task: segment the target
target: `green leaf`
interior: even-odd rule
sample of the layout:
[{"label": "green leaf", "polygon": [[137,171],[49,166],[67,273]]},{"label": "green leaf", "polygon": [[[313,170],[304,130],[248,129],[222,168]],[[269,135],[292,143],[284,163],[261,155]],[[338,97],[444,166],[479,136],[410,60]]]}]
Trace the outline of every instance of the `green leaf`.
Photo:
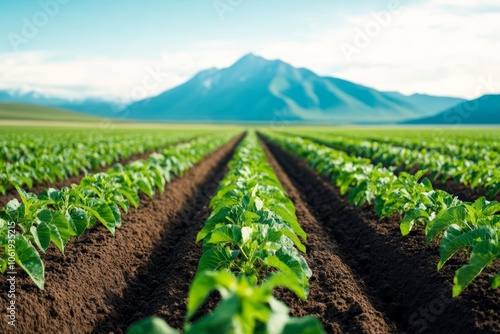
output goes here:
[{"label": "green leaf", "polygon": [[15,240],[15,248],[16,262],[30,277],[33,281],[40,289],[44,290],[44,265],[41,259],[39,254],[27,238],[23,236],[18,234]]},{"label": "green leaf", "polygon": [[496,289],[500,287],[500,273],[494,276],[489,277],[489,281],[492,288],[492,289]]},{"label": "green leaf", "polygon": [[207,244],[218,244],[233,243],[239,245],[242,243],[242,234],[241,227],[229,224],[218,228],[213,231],[210,236],[205,242]]},{"label": "green leaf", "polygon": [[414,225],[416,220],[422,218],[429,218],[429,214],[424,210],[420,209],[413,209],[413,210],[407,213],[404,218],[400,225],[400,229],[403,236],[407,236],[411,231]]},{"label": "green leaf", "polygon": [[197,273],[205,271],[209,271],[216,270],[220,268],[225,268],[229,263],[233,262],[232,256],[225,251],[225,249],[222,249],[218,246],[216,246],[202,253],[198,266]]},{"label": "green leaf", "polygon": [[148,318],[141,321],[135,324],[128,328],[125,334],[179,334],[179,332],[169,326],[163,319],[152,317],[153,318]]},{"label": "green leaf", "polygon": [[283,287],[288,289],[296,294],[302,299],[305,299],[306,297],[302,283],[296,276],[280,273],[269,276],[267,281],[263,283],[262,288],[267,289],[271,294],[275,287]]},{"label": "green leaf", "polygon": [[150,183],[149,182],[148,183],[146,178],[138,178],[140,179],[136,180],[136,184],[140,190],[148,196],[148,197],[153,198],[154,194],[154,190]]},{"label": "green leaf", "polygon": [[128,188],[121,186],[123,187],[118,188],[118,191],[134,206],[137,210],[140,200],[138,194],[132,190]]},{"label": "green leaf", "polygon": [[113,212],[109,206],[105,204],[101,204],[94,208],[87,206],[81,206],[86,210],[93,216],[97,219],[114,235],[115,233],[115,217],[113,213]]},{"label": "green leaf", "polygon": [[186,325],[185,334],[221,334],[225,333],[244,334],[245,332],[241,323],[244,319],[240,318],[238,312],[242,307],[240,301],[237,296],[233,294],[222,301],[216,309],[195,323],[190,325]]},{"label": "green leaf", "polygon": [[117,205],[113,203],[108,205],[112,212],[115,220],[115,226],[116,228],[120,228],[122,225],[121,213]]},{"label": "green leaf", "polygon": [[64,242],[62,237],[59,231],[55,225],[51,224],[49,224],[50,234],[51,241],[55,244],[62,254],[63,252],[64,254]]},{"label": "green leaf", "polygon": [[445,263],[459,250],[463,248],[473,247],[477,244],[485,240],[494,240],[496,236],[496,232],[492,228],[486,227],[479,228],[474,230],[465,232],[453,226],[451,226],[444,234],[440,248],[440,260],[438,264],[438,270],[440,270]]},{"label": "green leaf", "polygon": [[52,219],[52,211],[47,209],[46,209],[39,212],[38,211],[37,217],[39,220],[43,222],[50,223]]},{"label": "green leaf", "polygon": [[298,249],[304,253],[306,253],[306,248],[301,242],[297,236],[297,235],[294,234],[294,232],[286,228],[280,228],[279,231],[284,235],[293,241],[293,242]]},{"label": "green leaf", "polygon": [[41,222],[38,226],[32,226],[30,230],[30,231],[33,236],[35,242],[40,249],[45,252],[48,248],[50,244],[51,237],[50,230],[49,226],[45,222]]},{"label": "green leaf", "polygon": [[281,271],[286,274],[291,274],[295,276],[301,284],[302,287],[301,292],[298,296],[299,298],[304,299],[306,298],[309,292],[309,287],[308,278],[313,274],[305,261],[295,249],[286,249],[283,247],[278,250],[274,256],[269,256],[264,259],[264,263],[269,266],[277,269]]},{"label": "green leaf", "polygon": [[191,285],[189,293],[186,320],[190,319],[204,302],[210,293],[215,289],[219,290],[223,298],[228,296],[229,291],[236,289],[237,281],[233,275],[227,272],[223,271],[216,272],[212,271],[200,271],[195,277]]},{"label": "green leaf", "polygon": [[230,213],[230,208],[226,207],[221,208],[219,211],[208,218],[204,226],[197,236],[196,243],[197,243],[202,240],[211,232],[216,228],[218,224],[225,224],[226,222],[226,218]]},{"label": "green leaf", "polygon": [[80,208],[73,208],[70,213],[69,216],[70,216],[68,220],[77,237],[81,236],[86,229],[87,229],[88,219],[86,212],[86,211]]},{"label": "green leaf", "polygon": [[55,211],[52,216],[51,225],[55,226],[56,227],[62,241],[62,248],[61,252],[63,252],[64,247],[70,239],[71,235],[70,225],[68,220],[66,218],[65,214],[61,213],[63,212]]},{"label": "green leaf", "polygon": [[431,222],[431,226],[427,233],[426,239],[426,243],[429,244],[438,234],[442,232],[450,226],[454,224],[462,226],[467,216],[467,211],[465,207],[461,206],[456,206],[448,209],[442,214]]},{"label": "green leaf", "polygon": [[275,322],[284,322],[284,326],[282,330],[278,331],[271,329],[269,331],[270,334],[287,334],[291,333],[310,334],[324,334],[326,333],[321,323],[317,318],[310,316],[298,318],[291,317],[287,317],[287,319],[279,320],[275,318],[271,318],[269,322],[269,326],[273,326]]},{"label": "green leaf", "polygon": [[482,272],[484,268],[488,266],[497,258],[499,251],[498,247],[493,240],[486,240],[479,243],[473,248],[469,264],[463,266],[457,270],[454,278],[453,297],[460,295],[469,284]]},{"label": "green leaf", "polygon": [[293,231],[305,241],[307,241],[307,235],[298,222],[296,216],[289,211],[283,203],[276,203],[269,207],[269,210],[273,212],[277,215],[281,217],[284,221],[290,225]]}]

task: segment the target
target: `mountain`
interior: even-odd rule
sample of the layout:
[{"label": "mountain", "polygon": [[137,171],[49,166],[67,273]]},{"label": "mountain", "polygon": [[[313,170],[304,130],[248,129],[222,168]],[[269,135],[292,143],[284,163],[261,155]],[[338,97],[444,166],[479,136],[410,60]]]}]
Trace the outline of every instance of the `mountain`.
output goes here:
[{"label": "mountain", "polygon": [[322,77],[305,68],[296,68],[280,60],[267,60],[249,53],[230,67],[222,69],[210,69],[202,71],[183,84],[153,97],[132,103],[124,109],[114,103],[98,99],[89,99],[74,101],[48,97],[35,93],[27,93],[0,91],[0,102],[15,102],[37,104],[86,113],[102,117],[147,121],[212,122],[280,122],[327,123],[393,123],[433,115],[442,110],[453,106],[464,100],[454,98],[419,95],[407,96],[393,92],[383,92],[344,80],[330,77]]},{"label": "mountain", "polygon": [[47,96],[34,92],[28,92],[0,90],[0,103],[20,103],[45,106],[69,110],[101,117],[108,117],[113,118],[121,108],[115,103],[95,98],[91,98],[79,100],[72,100],[56,97]]},{"label": "mountain", "polygon": [[406,102],[412,105],[416,109],[420,110],[420,116],[430,116],[435,115],[440,112],[454,106],[464,102],[467,100],[461,98],[451,97],[435,96],[423,94],[415,94],[407,96],[397,92],[387,92],[384,94],[388,94],[395,98]]},{"label": "mountain", "polygon": [[66,110],[38,105],[14,103],[0,103],[0,120],[30,120],[60,121],[89,122],[96,122],[100,120],[99,118],[92,116]]},{"label": "mountain", "polygon": [[486,95],[474,100],[465,102],[441,112],[434,116],[416,119],[404,122],[406,124],[447,124],[451,125],[470,124],[480,124],[484,125],[491,124],[500,124],[500,95]]},{"label": "mountain", "polygon": [[[194,121],[243,121],[266,122],[284,121],[301,122],[332,122],[345,123],[396,122],[434,113],[435,107],[430,111],[425,111],[425,105],[419,105],[418,98],[392,93],[386,93],[341,79],[319,76],[305,68],[296,68],[279,60],[269,60],[249,54],[230,67],[223,69],[211,69],[201,72],[185,83],[154,97],[131,104],[128,108],[128,118],[142,120]],[[443,104],[449,106],[456,104],[454,100],[444,97]],[[443,98],[436,97],[436,102]]]}]

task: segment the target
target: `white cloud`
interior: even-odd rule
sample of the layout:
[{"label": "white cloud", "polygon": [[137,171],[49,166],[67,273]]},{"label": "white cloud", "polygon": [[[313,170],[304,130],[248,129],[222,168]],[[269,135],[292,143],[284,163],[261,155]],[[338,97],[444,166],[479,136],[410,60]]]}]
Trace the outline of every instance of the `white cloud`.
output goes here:
[{"label": "white cloud", "polygon": [[[376,20],[372,14],[350,18],[348,26],[311,37],[308,43],[290,41],[270,44],[262,49],[263,54],[272,57],[282,56],[294,65],[311,68],[320,74],[335,76],[384,90],[399,91],[409,94],[417,92],[441,95],[451,95],[472,98],[485,93],[500,93],[500,84],[485,89],[480,83],[487,78],[500,82],[500,16],[496,13],[471,13],[467,15],[456,15],[442,7],[452,2],[447,0],[435,0],[430,3],[419,5],[403,5],[401,13],[390,16],[389,23],[376,34],[376,29],[371,30],[373,36],[367,39],[366,46],[354,42],[355,37],[366,33],[366,27],[370,27]],[[357,49],[347,60],[340,47],[347,44]],[[468,2],[459,1],[453,5],[471,6]],[[489,5],[491,1],[480,1],[480,5]]]},{"label": "white cloud", "polygon": [[495,7],[499,6],[498,0],[477,0],[473,1],[467,0],[430,0],[430,6],[440,7],[445,6],[451,6],[457,8],[463,8],[472,9],[476,8]]},{"label": "white cloud", "polygon": [[88,96],[127,101],[157,94],[182,83],[201,70],[215,66],[220,67],[228,66],[240,56],[238,52],[222,49],[216,49],[202,52],[186,52],[173,54],[165,53],[160,54],[156,59],[149,58],[141,59],[115,59],[104,57],[69,57],[53,52],[21,52],[5,54],[0,54],[0,89],[15,88],[42,93],[55,96],[62,96],[75,99]]},{"label": "white cloud", "polygon": [[[47,93],[71,97],[98,96],[127,100],[140,98],[141,94],[154,95],[183,82],[200,70],[212,67],[224,67],[229,65],[245,52],[252,51],[268,58],[279,58],[296,66],[309,68],[321,75],[330,75],[374,87],[383,90],[458,96],[473,98],[485,93],[500,93],[500,85],[491,85],[486,89],[482,81],[500,82],[500,16],[498,11],[474,10],[480,8],[496,7],[497,0],[481,0],[473,2],[462,0],[431,0],[427,2],[414,4],[401,0],[403,4],[402,11],[387,18],[387,24],[375,34],[377,20],[372,14],[350,17],[344,26],[338,27],[333,23],[330,29],[325,30],[323,24],[312,25],[299,36],[283,36],[283,40],[258,43],[242,40],[217,40],[193,43],[190,51],[161,53],[156,59],[116,59],[100,57],[78,57],[68,58],[64,55],[47,52],[27,52],[7,54],[0,54],[0,83],[5,87],[24,87]],[[372,35],[365,46],[354,43],[354,38],[369,28]],[[346,44],[356,47],[357,51],[348,62],[340,47]],[[150,72],[161,73],[156,76]],[[156,81],[150,77],[159,77]]]}]

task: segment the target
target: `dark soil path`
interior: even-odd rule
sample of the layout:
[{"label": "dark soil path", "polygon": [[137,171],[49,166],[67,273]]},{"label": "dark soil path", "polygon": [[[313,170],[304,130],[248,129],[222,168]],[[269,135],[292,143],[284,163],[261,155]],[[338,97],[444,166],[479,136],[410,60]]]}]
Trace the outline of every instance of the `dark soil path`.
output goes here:
[{"label": "dark soil path", "polygon": [[297,316],[313,315],[321,319],[328,333],[386,333],[395,331],[395,325],[387,320],[382,313],[377,311],[370,297],[366,296],[366,289],[362,281],[357,280],[355,276],[339,255],[339,249],[335,240],[329,237],[323,227],[313,216],[297,190],[276,160],[264,145],[269,162],[275,171],[288,196],[294,203],[298,220],[308,236],[308,240],[306,244],[307,252],[304,256],[313,273],[310,282],[310,294],[307,301],[300,301],[291,293],[280,291],[277,296],[291,307],[292,315]]}]

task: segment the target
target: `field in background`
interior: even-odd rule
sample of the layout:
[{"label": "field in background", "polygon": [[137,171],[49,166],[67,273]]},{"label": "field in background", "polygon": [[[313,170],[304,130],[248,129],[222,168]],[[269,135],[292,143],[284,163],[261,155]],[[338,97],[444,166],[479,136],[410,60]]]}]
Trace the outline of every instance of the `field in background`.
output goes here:
[{"label": "field in background", "polygon": [[99,122],[100,118],[92,116],[57,108],[54,108],[36,105],[12,103],[0,103],[0,121],[5,120],[18,120],[31,121],[59,121],[63,120],[66,122]]}]

